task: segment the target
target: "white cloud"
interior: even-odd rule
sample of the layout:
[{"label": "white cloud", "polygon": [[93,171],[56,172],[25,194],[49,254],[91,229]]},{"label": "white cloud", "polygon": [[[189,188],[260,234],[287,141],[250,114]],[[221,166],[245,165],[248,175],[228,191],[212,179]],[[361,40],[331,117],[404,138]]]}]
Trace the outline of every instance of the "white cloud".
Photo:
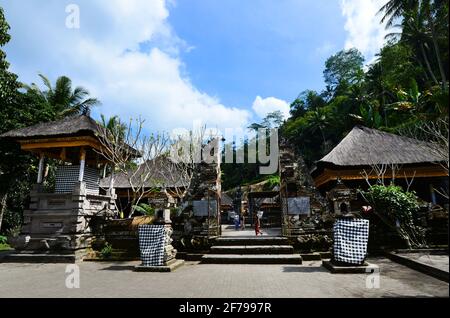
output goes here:
[{"label": "white cloud", "polygon": [[257,95],[253,103],[252,108],[257,115],[262,118],[266,116],[268,113],[276,111],[281,111],[285,119],[289,118],[290,114],[289,115],[290,105],[286,101],[272,97],[263,98]]},{"label": "white cloud", "polygon": [[347,49],[355,47],[361,51],[365,56],[367,61],[369,62],[373,61],[375,55],[383,45],[385,42],[385,35],[390,32],[385,29],[385,24],[381,24],[381,15],[377,14],[379,10],[388,0],[341,0],[342,15],[345,17],[346,21],[344,28],[349,33],[344,47]]},{"label": "white cloud", "polygon": [[[65,28],[65,3],[30,1],[27,10],[23,10],[23,5],[12,2],[3,4],[13,37],[8,47],[8,57],[21,80],[26,82],[37,81],[37,71],[48,74],[52,80],[61,75],[68,75],[76,85],[83,85],[102,101],[102,106],[96,110],[109,116],[117,114],[125,119],[141,115],[145,118],[147,127],[152,130],[168,130],[178,127],[191,128],[194,120],[200,120],[209,126],[224,128],[245,127],[250,121],[251,115],[249,111],[223,105],[219,100],[196,88],[185,74],[185,68],[178,54],[180,50],[188,50],[192,48],[176,35],[167,21],[169,14],[165,0],[127,0],[101,1],[79,0],[80,14],[80,30]],[[141,43],[145,43],[146,51],[140,50]]]}]

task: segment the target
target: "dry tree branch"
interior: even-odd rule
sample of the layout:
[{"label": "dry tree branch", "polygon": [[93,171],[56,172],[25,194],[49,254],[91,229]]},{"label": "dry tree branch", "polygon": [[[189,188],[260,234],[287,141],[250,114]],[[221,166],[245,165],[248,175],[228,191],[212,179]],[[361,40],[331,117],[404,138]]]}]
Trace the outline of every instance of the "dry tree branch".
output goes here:
[{"label": "dry tree branch", "polygon": [[157,180],[158,170],[155,159],[167,152],[168,136],[164,134],[152,134],[148,136],[144,135],[143,128],[144,120],[139,118],[134,121],[130,120],[125,132],[116,129],[110,130],[104,127],[98,127],[98,135],[101,146],[97,152],[109,161],[113,167],[111,177],[111,188],[113,185],[114,175],[119,175],[125,179],[131,190],[131,210],[130,217],[134,214],[136,205],[146,196],[155,190],[154,184]]}]

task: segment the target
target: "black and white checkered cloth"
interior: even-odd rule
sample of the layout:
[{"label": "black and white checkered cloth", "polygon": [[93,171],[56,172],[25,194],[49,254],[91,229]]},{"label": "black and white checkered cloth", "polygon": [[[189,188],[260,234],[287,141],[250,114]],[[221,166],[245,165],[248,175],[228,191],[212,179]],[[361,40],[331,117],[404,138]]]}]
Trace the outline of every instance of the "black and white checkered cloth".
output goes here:
[{"label": "black and white checkered cloth", "polygon": [[164,252],[165,234],[165,230],[164,225],[140,225],[138,229],[139,229],[139,241],[140,253],[142,262],[142,266],[159,266],[163,265],[164,261]]},{"label": "black and white checkered cloth", "polygon": [[340,262],[359,265],[363,264],[367,253],[367,246],[369,231],[369,220],[363,219],[338,219],[334,225],[334,260]]},{"label": "black and white checkered cloth", "polygon": [[[69,193],[73,192],[75,185],[78,183],[80,166],[78,165],[67,165],[65,166],[58,166],[56,171],[55,178],[55,193]],[[95,168],[89,167],[85,167],[83,179],[86,185],[86,194],[99,195],[99,177],[98,172]]]}]

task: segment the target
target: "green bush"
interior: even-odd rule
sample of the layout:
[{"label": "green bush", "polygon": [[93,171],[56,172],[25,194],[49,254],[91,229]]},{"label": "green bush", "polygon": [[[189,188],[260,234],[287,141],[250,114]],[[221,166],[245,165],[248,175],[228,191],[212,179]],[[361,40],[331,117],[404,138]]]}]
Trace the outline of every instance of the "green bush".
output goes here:
[{"label": "green bush", "polygon": [[373,206],[375,214],[387,225],[393,229],[405,240],[409,247],[419,247],[425,245],[425,230],[416,224],[415,218],[420,208],[417,196],[414,192],[406,192],[401,187],[393,185],[386,186],[382,185],[376,185],[370,187],[368,191],[361,191],[361,193],[368,202]]},{"label": "green bush", "polygon": [[7,242],[7,237],[5,236],[0,235],[0,244],[6,244]]},{"label": "green bush", "polygon": [[111,256],[112,254],[112,246],[108,243],[107,242],[100,252],[102,258],[107,258]]}]

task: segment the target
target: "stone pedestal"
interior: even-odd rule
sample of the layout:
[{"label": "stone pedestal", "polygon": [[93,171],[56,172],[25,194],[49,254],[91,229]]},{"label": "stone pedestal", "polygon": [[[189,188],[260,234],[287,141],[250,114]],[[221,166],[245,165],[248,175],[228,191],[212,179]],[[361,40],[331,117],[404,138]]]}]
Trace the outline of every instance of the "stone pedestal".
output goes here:
[{"label": "stone pedestal", "polygon": [[82,252],[90,247],[92,235],[95,234],[95,218],[105,219],[113,215],[115,208],[114,200],[116,194],[104,195],[95,195],[86,193],[86,187],[84,182],[78,182],[71,193],[43,193],[41,185],[34,185],[30,193],[30,202],[29,209],[24,211],[24,222],[19,237],[10,239],[14,248],[23,254],[28,252],[31,253],[41,253],[53,255],[58,254],[70,254],[77,255],[77,260],[83,257]]},{"label": "stone pedestal", "polygon": [[330,261],[323,260],[325,261],[322,261],[322,265],[332,273],[337,273],[335,274],[343,273],[347,274],[352,273],[356,274],[365,273],[374,273],[374,272],[378,271],[379,267],[377,265],[366,262],[363,262],[365,263],[361,265],[347,264],[337,263],[332,260]]},{"label": "stone pedestal", "polygon": [[173,233],[172,224],[170,217],[170,209],[164,209],[162,216],[153,223],[156,225],[164,225],[165,232],[164,249],[164,262],[162,266],[145,266],[141,265],[135,266],[135,270],[143,272],[169,272],[173,271],[179,267],[184,264],[184,260],[177,260],[176,257],[177,251],[172,245],[173,240],[171,237]]}]

